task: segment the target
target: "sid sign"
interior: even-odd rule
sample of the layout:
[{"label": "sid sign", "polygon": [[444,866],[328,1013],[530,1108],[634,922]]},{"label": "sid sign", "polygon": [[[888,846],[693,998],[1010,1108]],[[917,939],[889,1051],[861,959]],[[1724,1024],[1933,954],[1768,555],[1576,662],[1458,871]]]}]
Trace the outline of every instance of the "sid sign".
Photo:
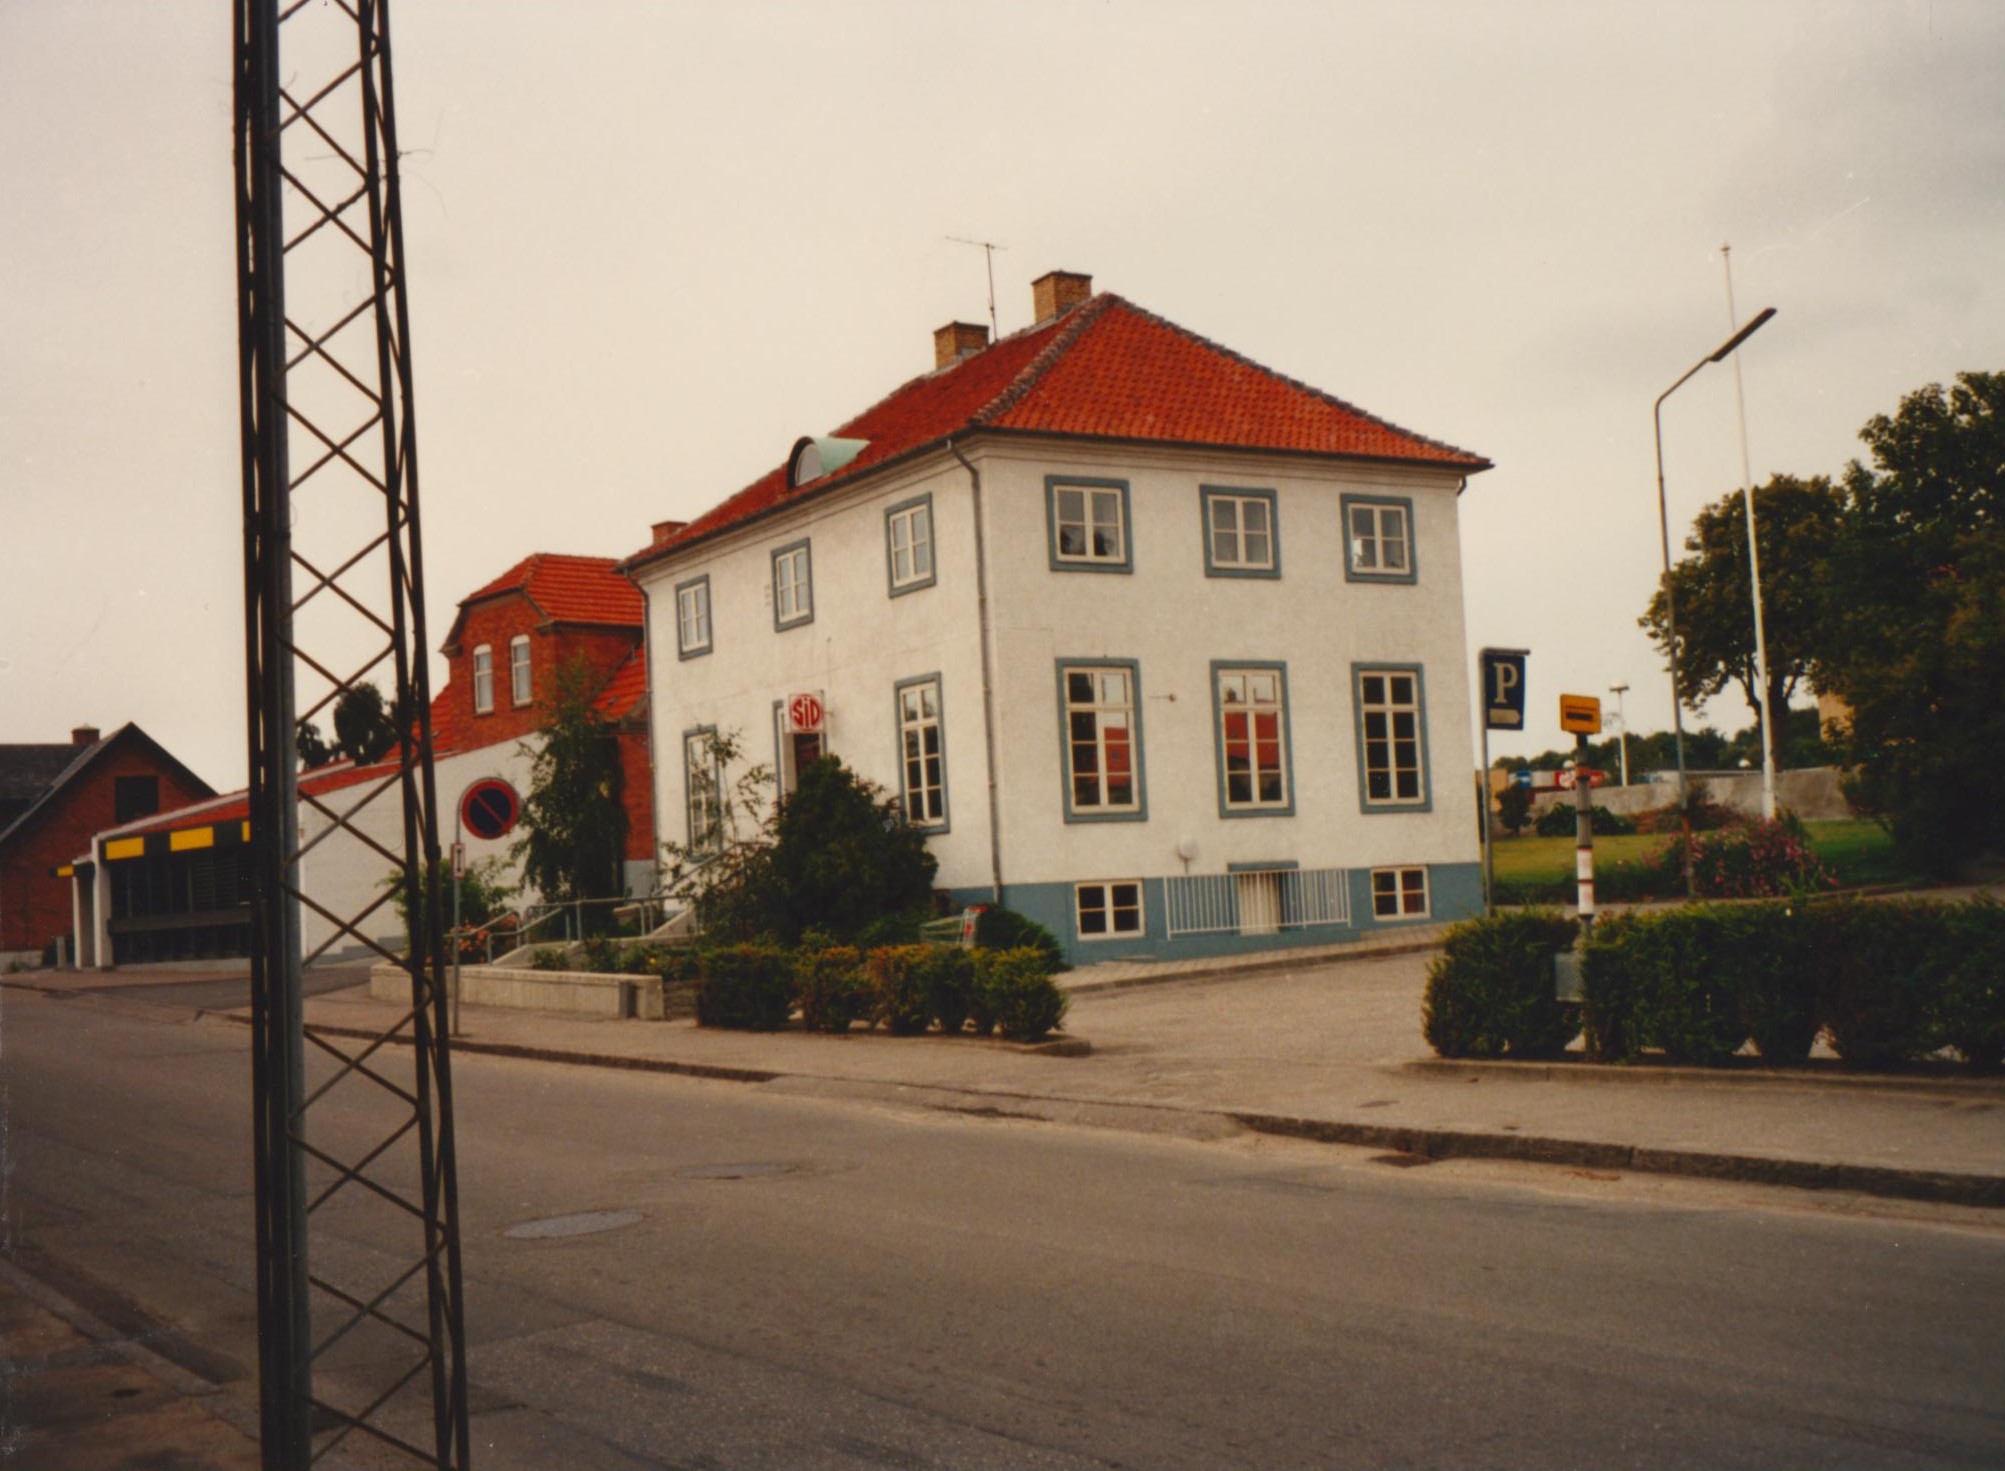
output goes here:
[{"label": "sid sign", "polygon": [[1481,672],[1485,729],[1522,730],[1524,725],[1526,650],[1486,648],[1481,651]]}]

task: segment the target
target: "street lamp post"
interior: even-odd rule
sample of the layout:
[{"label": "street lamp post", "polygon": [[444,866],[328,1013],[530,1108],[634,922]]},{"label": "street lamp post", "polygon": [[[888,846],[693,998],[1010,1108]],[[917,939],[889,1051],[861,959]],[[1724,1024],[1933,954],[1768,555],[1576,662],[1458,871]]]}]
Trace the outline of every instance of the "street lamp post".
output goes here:
[{"label": "street lamp post", "polygon": [[1723,361],[1749,337],[1777,313],[1775,308],[1768,306],[1711,353],[1694,364],[1654,401],[1653,418],[1662,559],[1662,578],[1669,643],[1681,834],[1686,846],[1685,867],[1688,897],[1695,893],[1689,846],[1691,833],[1679,666],[1680,647],[1676,621],[1675,590],[1672,574],[1662,441],[1661,409],[1667,399],[1706,366]]},{"label": "street lamp post", "polygon": [[1620,765],[1622,785],[1625,789],[1630,783],[1630,771],[1627,750],[1627,728],[1623,705],[1623,697],[1629,687],[1626,682],[1610,687],[1610,692],[1615,695],[1617,703],[1616,720],[1619,732]]}]

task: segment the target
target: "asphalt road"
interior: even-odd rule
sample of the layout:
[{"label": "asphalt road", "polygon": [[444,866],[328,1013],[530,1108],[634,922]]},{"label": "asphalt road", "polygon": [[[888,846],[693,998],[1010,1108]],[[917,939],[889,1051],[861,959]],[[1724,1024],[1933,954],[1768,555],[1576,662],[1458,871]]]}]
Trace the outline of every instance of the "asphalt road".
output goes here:
[{"label": "asphalt road", "polygon": [[[1256,1139],[1201,1142],[830,1102],[736,1085],[468,1056],[456,1062],[477,1467],[652,1467],[1995,1466],[2005,1462],[2005,1225],[1978,1213],[1807,1202],[1780,1194],[1454,1163],[1395,1170],[1360,1152]],[[0,1111],[9,1168],[1,1211],[16,1262],[246,1402],[254,1353],[245,1032],[104,996],[67,1001],[0,992]],[[378,1217],[337,1206],[315,1220],[315,1260],[330,1270],[392,1260],[399,1246]],[[510,1236],[510,1229],[590,1210],[632,1214],[630,1224],[586,1235]],[[320,1136],[339,1144],[347,1125],[327,1112]]]}]

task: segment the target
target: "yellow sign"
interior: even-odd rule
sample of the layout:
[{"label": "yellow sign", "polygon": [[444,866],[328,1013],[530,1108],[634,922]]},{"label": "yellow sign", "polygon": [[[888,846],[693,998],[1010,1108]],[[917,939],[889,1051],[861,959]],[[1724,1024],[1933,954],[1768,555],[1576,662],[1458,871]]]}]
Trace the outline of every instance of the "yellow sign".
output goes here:
[{"label": "yellow sign", "polygon": [[1561,728],[1565,731],[1580,734],[1599,734],[1602,729],[1600,702],[1597,697],[1561,694],[1559,703]]}]

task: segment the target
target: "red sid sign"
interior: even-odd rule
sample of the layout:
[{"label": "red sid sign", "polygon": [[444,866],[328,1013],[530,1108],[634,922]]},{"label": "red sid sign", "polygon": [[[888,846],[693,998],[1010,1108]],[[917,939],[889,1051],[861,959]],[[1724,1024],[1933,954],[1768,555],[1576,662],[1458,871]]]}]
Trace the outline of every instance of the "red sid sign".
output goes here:
[{"label": "red sid sign", "polygon": [[796,734],[818,733],[822,731],[825,717],[824,705],[820,694],[812,692],[804,692],[791,695],[786,704],[789,732]]}]

